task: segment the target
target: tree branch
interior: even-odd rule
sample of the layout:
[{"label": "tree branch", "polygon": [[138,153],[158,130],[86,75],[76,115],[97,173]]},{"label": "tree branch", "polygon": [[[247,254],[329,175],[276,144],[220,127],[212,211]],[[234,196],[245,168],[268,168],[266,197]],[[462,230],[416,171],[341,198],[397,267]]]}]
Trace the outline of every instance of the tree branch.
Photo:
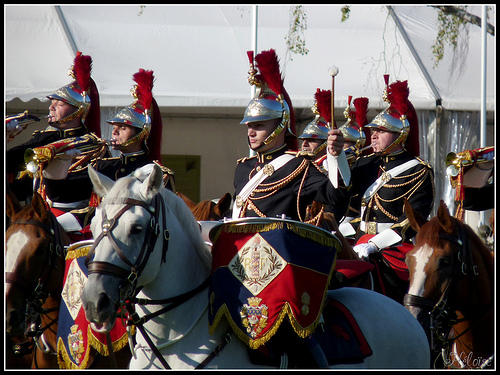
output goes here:
[{"label": "tree branch", "polygon": [[[449,15],[453,15],[458,17],[470,23],[481,27],[481,17],[472,14],[464,10],[458,8],[454,6],[430,6],[440,10]],[[487,22],[487,32],[493,36],[495,35],[495,30],[494,26]]]}]

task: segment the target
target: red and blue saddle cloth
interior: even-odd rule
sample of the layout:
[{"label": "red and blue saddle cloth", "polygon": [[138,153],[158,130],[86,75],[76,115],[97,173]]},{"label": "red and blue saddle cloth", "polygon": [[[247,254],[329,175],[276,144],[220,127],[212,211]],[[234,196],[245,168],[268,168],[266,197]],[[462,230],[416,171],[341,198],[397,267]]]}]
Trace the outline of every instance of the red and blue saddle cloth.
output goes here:
[{"label": "red and blue saddle cloth", "polygon": [[[405,262],[406,254],[413,249],[414,245],[410,243],[403,243],[393,246],[380,250],[381,257],[386,266],[390,267],[394,272],[402,281],[409,282],[409,273],[408,268]],[[375,235],[369,234],[365,234],[358,240],[356,244],[366,243]],[[378,264],[374,262],[378,275],[381,272]]]},{"label": "red and blue saddle cloth", "polygon": [[[323,309],[329,306],[328,310],[332,311],[332,301],[325,303],[330,279],[335,268],[336,256],[341,246],[340,241],[331,233],[308,224],[288,220],[265,218],[248,218],[227,222],[213,228],[210,234],[213,243],[212,280],[209,290],[209,329],[213,332],[222,318],[226,318],[235,334],[251,349],[256,349],[265,354],[267,342],[273,337],[284,320],[287,319],[297,335],[304,338],[312,335],[322,320]],[[338,341],[354,343],[356,356],[367,355],[368,344],[362,350],[356,332],[363,339],[362,332],[351,327],[358,327],[354,319],[350,320],[336,308],[337,323],[329,322],[327,334],[336,336]],[[334,339],[323,340],[329,347],[336,354]]]},{"label": "red and blue saddle cloth", "polygon": [[[86,369],[91,363],[90,351],[93,347],[100,355],[109,356],[109,351],[105,334],[98,333],[92,330],[90,324],[86,319],[81,300],[81,293],[88,277],[88,270],[85,264],[85,259],[92,245],[93,240],[86,240],[71,245],[68,249],[66,257],[66,265],[58,323],[57,342],[57,356],[60,369]],[[128,336],[124,322],[119,317],[110,333],[113,351],[116,352],[128,345]],[[131,333],[135,333],[134,326]]]}]

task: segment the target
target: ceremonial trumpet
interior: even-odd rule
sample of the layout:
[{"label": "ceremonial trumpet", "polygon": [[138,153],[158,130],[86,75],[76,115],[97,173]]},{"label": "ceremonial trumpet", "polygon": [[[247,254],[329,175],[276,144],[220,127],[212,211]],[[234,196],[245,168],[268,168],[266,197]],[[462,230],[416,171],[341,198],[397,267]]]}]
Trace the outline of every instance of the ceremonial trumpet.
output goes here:
[{"label": "ceremonial trumpet", "polygon": [[110,146],[112,141],[106,141],[91,133],[78,137],[69,138],[58,140],[47,145],[25,150],[24,159],[27,171],[33,175],[39,170],[41,164],[48,162],[56,157],[64,154],[69,150],[76,149],[82,152],[87,152],[95,150],[104,146]]},{"label": "ceremonial trumpet", "polygon": [[42,120],[40,119],[46,119],[50,117],[50,115],[43,116],[42,118],[32,115],[30,115],[26,109],[25,111],[16,115],[6,116],[5,123],[7,124],[13,120],[17,120],[17,129],[13,132],[9,134],[8,143],[12,140],[20,133],[29,125]]},{"label": "ceremonial trumpet", "polygon": [[476,164],[481,163],[492,162],[494,155],[494,147],[485,147],[487,148],[472,150],[467,150],[457,153],[452,152],[448,153],[445,160],[446,166],[447,175],[450,177],[456,177],[460,173],[460,169],[468,166],[472,166]]}]

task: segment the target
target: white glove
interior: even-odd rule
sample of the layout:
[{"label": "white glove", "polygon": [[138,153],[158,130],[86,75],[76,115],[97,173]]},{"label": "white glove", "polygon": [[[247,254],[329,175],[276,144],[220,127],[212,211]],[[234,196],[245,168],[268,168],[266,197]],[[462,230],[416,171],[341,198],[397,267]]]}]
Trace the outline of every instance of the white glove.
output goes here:
[{"label": "white glove", "polygon": [[56,156],[59,158],[63,160],[71,160],[77,157],[81,154],[81,151],[75,148],[65,151],[63,154]]},{"label": "white glove", "polygon": [[353,246],[353,249],[358,255],[361,258],[366,257],[370,254],[374,252],[378,251],[378,247],[373,243],[370,242],[361,244]]}]

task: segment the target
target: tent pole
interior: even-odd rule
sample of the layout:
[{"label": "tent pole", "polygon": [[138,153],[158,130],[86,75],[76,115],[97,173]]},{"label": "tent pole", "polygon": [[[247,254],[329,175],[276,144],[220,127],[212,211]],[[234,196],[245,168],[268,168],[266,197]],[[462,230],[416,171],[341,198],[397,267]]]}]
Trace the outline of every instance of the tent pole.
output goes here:
[{"label": "tent pole", "polygon": [[56,12],[61,23],[61,24],[66,36],[74,55],[76,55],[78,50],[76,44],[67,24],[66,20],[63,14],[60,6],[54,6]]},{"label": "tent pole", "polygon": [[[253,10],[252,15],[253,13],[252,22],[252,48],[254,52],[254,57],[257,53],[257,47],[258,25],[258,6],[253,4],[252,8]],[[256,87],[253,85],[251,85],[251,94],[250,98],[252,99],[254,96],[256,91]],[[257,153],[251,149],[249,149],[249,155],[250,157],[255,155]]]},{"label": "tent pole", "polygon": [[[481,66],[481,111],[480,116],[481,124],[480,143],[480,147],[486,147],[486,90],[486,86],[487,50],[487,6],[483,4],[482,11],[482,15],[481,26],[482,34],[481,57],[482,61]],[[485,211],[481,211],[479,221],[479,227],[485,224]]]}]

